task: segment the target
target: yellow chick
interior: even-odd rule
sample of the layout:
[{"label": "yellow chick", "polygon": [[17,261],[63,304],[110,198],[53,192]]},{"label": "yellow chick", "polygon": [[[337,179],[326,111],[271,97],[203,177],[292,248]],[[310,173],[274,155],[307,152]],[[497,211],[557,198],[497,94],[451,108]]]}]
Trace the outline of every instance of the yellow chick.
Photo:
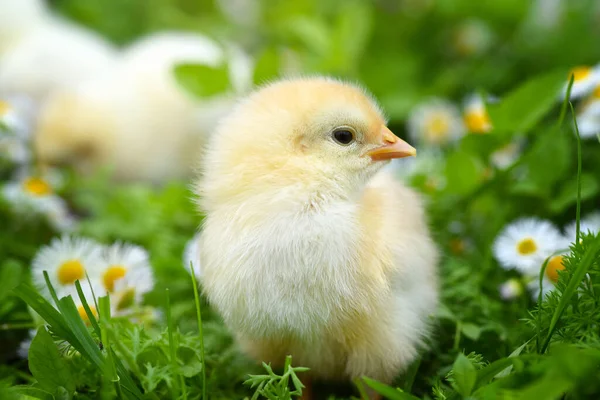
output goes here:
[{"label": "yellow chick", "polygon": [[118,52],[115,47],[95,32],[72,23],[53,14],[49,11],[42,0],[0,0],[0,95],[26,95],[39,102],[43,100],[55,90],[72,87],[84,81],[105,73],[115,66]]},{"label": "yellow chick", "polygon": [[172,69],[178,64],[184,62],[198,63],[216,67],[225,61],[225,54],[222,48],[210,39],[196,34],[165,32],[143,38],[125,49],[114,72],[80,85],[74,89],[54,93],[41,110],[35,136],[35,148],[40,160],[45,164],[69,163],[85,174],[104,167],[112,168],[116,178],[123,180],[141,180],[160,183],[170,179],[185,178],[193,169],[195,157],[219,118],[230,110],[234,101],[233,95],[225,94],[201,101],[194,100],[175,80]]},{"label": "yellow chick", "polygon": [[324,77],[281,81],[262,88],[243,101],[221,123],[211,138],[202,162],[203,175],[196,186],[200,207],[205,216],[199,246],[205,294],[237,338],[243,350],[255,359],[280,365],[288,354],[292,355],[294,364],[309,367],[313,377],[325,379],[347,379],[365,375],[388,383],[414,360],[430,331],[430,322],[438,301],[436,264],[438,259],[437,250],[430,236],[420,199],[413,191],[403,186],[384,166],[392,159],[416,155],[416,150],[389,131],[379,106],[364,91],[354,86]]}]

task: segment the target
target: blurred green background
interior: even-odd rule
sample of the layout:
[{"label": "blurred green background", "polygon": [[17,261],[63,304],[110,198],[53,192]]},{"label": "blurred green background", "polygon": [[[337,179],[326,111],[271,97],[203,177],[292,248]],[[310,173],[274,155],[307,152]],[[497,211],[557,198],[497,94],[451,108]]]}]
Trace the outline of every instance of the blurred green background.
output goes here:
[{"label": "blurred green background", "polygon": [[117,43],[125,44],[146,33],[167,29],[183,29],[201,32],[220,41],[235,41],[258,60],[257,82],[271,77],[276,73],[326,73],[358,80],[371,90],[380,101],[394,123],[403,120],[413,106],[425,97],[433,95],[457,98],[473,90],[482,88],[491,93],[503,93],[520,81],[549,70],[583,64],[595,64],[600,58],[600,3],[596,0],[484,0],[480,1],[462,0],[263,0],[54,0],[56,9],[73,19],[93,28]]}]

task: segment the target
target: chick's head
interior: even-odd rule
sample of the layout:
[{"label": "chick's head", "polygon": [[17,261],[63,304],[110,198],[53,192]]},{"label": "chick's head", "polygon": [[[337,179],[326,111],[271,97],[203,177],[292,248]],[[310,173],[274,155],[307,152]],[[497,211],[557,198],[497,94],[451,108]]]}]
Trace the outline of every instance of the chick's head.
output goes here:
[{"label": "chick's head", "polygon": [[114,121],[101,103],[70,92],[55,93],[46,103],[39,114],[34,137],[34,148],[38,158],[43,164],[54,165],[68,164],[74,166],[82,172],[89,172],[105,160],[113,149],[114,142],[112,125]]},{"label": "chick's head", "polygon": [[215,205],[259,195],[272,199],[288,194],[287,198],[302,200],[306,197],[331,196],[345,198],[352,197],[389,159],[415,155],[416,150],[393,134],[386,126],[386,122],[379,107],[371,97],[358,87],[327,78],[306,78],[281,81],[262,88],[241,102],[231,114],[223,120],[213,136],[204,159],[203,176],[199,188],[203,208],[208,212]]}]

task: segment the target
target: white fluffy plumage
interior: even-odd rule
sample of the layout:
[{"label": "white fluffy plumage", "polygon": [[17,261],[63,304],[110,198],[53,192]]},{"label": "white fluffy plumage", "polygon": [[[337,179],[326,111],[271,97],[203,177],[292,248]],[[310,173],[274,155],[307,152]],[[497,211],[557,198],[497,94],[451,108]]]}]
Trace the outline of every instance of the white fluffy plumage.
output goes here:
[{"label": "white fluffy plumage", "polygon": [[[315,78],[284,81],[270,85],[247,98],[222,122],[212,138],[203,162],[203,175],[198,185],[201,209],[206,213],[200,241],[200,260],[206,294],[236,336],[243,349],[257,360],[281,364],[287,354],[292,354],[295,364],[309,367],[316,378],[352,378],[365,375],[388,382],[413,360],[430,331],[430,318],[437,306],[436,249],[430,237],[418,195],[398,182],[373,154],[387,146],[406,145],[413,151],[387,157],[413,154],[415,150],[389,132],[377,105],[365,92],[353,86],[329,79]],[[347,145],[336,142],[334,133],[340,128],[353,132],[354,141]]]}]

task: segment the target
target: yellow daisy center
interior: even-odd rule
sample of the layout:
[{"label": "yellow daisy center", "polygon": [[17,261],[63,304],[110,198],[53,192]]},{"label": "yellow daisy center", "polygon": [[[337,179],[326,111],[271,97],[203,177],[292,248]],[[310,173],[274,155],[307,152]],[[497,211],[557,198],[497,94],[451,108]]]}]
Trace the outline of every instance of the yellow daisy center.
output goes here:
[{"label": "yellow daisy center", "polygon": [[11,110],[11,107],[7,102],[0,100],[0,117],[2,117],[6,114]]},{"label": "yellow daisy center", "polygon": [[578,82],[585,79],[591,74],[592,68],[587,66],[581,66],[572,69],[569,74],[569,79],[573,74],[574,76],[574,82]]},{"label": "yellow daisy center", "polygon": [[447,136],[450,125],[448,118],[445,114],[441,113],[435,113],[426,121],[425,126],[426,132],[429,137],[433,140],[437,141],[443,139]]},{"label": "yellow daisy center", "polygon": [[41,179],[36,177],[31,177],[24,180],[22,184],[23,190],[30,194],[34,196],[43,196],[51,194],[52,192],[51,186],[48,183]]},{"label": "yellow daisy center", "polygon": [[[90,325],[90,320],[82,304],[77,307],[77,310],[80,316],[86,325]],[[94,316],[94,317],[98,317],[97,311],[95,307],[91,305],[89,305],[91,311]]]},{"label": "yellow daisy center", "polygon": [[73,284],[76,280],[80,280],[84,277],[85,273],[85,269],[80,261],[76,259],[72,259],[64,262],[58,267],[57,273],[58,281],[63,285]]},{"label": "yellow daisy center", "polygon": [[111,265],[106,271],[103,276],[103,283],[106,289],[111,293],[114,289],[114,285],[116,280],[123,278],[126,274],[126,268],[120,265]]},{"label": "yellow daisy center", "polygon": [[599,85],[597,86],[596,86],[593,92],[592,96],[595,98],[600,99],[600,85]]},{"label": "yellow daisy center", "polygon": [[558,272],[565,269],[563,262],[563,256],[559,255],[551,258],[546,267],[545,274],[552,282],[556,283],[558,280]]},{"label": "yellow daisy center", "polygon": [[473,133],[485,133],[489,132],[491,128],[491,124],[489,116],[485,110],[476,110],[478,111],[467,112],[464,118],[464,122],[469,131]]},{"label": "yellow daisy center", "polygon": [[537,246],[535,242],[532,238],[525,238],[517,243],[517,250],[520,255],[529,255],[536,252],[537,248]]}]

